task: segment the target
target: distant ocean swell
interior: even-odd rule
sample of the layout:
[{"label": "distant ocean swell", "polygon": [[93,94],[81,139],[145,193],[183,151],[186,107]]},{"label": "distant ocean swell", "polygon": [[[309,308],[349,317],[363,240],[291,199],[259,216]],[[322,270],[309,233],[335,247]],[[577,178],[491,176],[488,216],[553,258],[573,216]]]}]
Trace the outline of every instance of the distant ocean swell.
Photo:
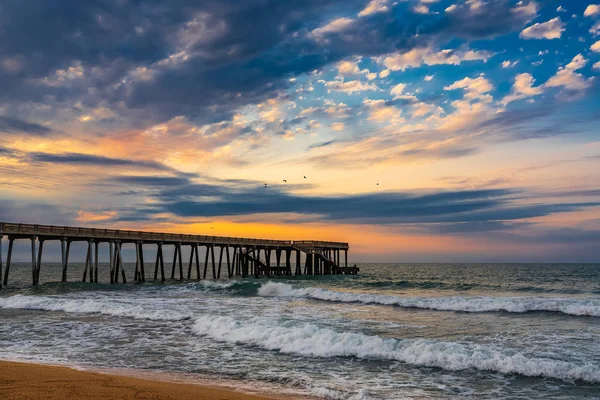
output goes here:
[{"label": "distant ocean swell", "polygon": [[301,288],[295,288],[289,284],[274,282],[269,282],[262,285],[257,292],[259,296],[291,297],[304,298],[326,301],[351,303],[375,304],[445,311],[476,312],[496,312],[501,311],[515,313],[522,313],[536,311],[557,312],[569,315],[600,317],[600,299],[586,299],[530,297],[465,297],[461,296],[439,297],[406,297],[377,294],[346,292],[341,292],[313,287]]},{"label": "distant ocean swell", "polygon": [[348,332],[339,332],[307,323],[301,324],[256,318],[248,320],[239,320],[224,316],[205,315],[197,318],[192,328],[194,333],[217,341],[257,346],[263,349],[304,356],[328,358],[335,357],[354,357],[362,359],[397,361],[417,366],[436,367],[452,371],[473,369],[534,377],[543,377],[568,381],[580,380],[592,383],[600,383],[600,367],[589,363],[579,364],[558,360],[528,357],[520,353],[500,350],[473,344],[469,345],[453,342],[442,342],[420,339],[409,339],[401,340]]}]

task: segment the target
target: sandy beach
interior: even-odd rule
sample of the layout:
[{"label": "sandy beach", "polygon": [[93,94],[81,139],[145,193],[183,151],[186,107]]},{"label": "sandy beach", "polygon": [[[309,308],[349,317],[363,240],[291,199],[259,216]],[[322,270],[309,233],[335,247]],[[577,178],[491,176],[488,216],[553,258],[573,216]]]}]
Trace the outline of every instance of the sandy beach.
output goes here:
[{"label": "sandy beach", "polygon": [[278,399],[278,397],[263,395],[248,394],[226,389],[199,385],[168,382],[76,370],[67,367],[0,361],[0,397],[5,400],[30,400],[97,399],[126,400],[132,399],[141,400],[169,400],[194,399],[217,400],[241,400]]}]

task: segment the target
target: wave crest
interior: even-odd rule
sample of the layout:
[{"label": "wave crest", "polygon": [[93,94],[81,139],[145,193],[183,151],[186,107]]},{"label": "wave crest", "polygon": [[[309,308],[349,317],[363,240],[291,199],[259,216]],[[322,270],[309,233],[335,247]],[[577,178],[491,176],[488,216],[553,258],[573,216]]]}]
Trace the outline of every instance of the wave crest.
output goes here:
[{"label": "wave crest", "polygon": [[569,362],[544,358],[531,358],[517,352],[502,351],[479,345],[469,345],[452,342],[439,342],[421,339],[409,339],[401,340],[348,332],[340,332],[310,324],[279,323],[275,321],[256,318],[244,321],[224,316],[205,315],[197,318],[192,328],[195,334],[223,342],[246,344],[258,346],[264,349],[278,351],[282,353],[316,357],[354,357],[362,359],[369,359],[398,361],[417,366],[436,367],[452,371],[471,369],[521,375],[533,377],[544,377],[568,381],[579,380],[594,383],[600,383],[600,367],[589,363],[580,365]]},{"label": "wave crest", "polygon": [[532,297],[482,297],[478,296],[414,297],[404,297],[388,295],[333,291],[314,287],[302,288],[295,288],[289,284],[274,282],[269,282],[262,285],[258,291],[258,296],[291,297],[296,297],[327,301],[351,303],[390,305],[408,308],[415,308],[445,311],[476,312],[496,312],[501,311],[513,313],[522,313],[534,311],[559,312],[565,314],[577,316],[589,316],[600,317],[600,299],[579,299]]},{"label": "wave crest", "polygon": [[21,309],[55,311],[60,311],[70,313],[100,314],[137,319],[141,319],[163,321],[176,321],[190,319],[191,315],[179,313],[172,310],[152,310],[146,309],[138,305],[129,305],[110,302],[110,299],[100,300],[80,300],[46,296],[30,296],[17,294],[13,296],[5,298],[0,298],[0,308],[5,309]]}]

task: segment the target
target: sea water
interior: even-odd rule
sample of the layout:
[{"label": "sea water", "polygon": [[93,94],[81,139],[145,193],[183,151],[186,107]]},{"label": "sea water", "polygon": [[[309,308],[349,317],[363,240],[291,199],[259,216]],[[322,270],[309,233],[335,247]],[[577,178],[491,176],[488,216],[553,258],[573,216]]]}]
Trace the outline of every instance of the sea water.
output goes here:
[{"label": "sea water", "polygon": [[[233,382],[237,387],[249,384],[278,391],[334,399],[431,399],[464,397],[476,399],[539,399],[600,398],[600,264],[362,264],[359,276],[280,277],[135,284],[55,283],[61,275],[60,264],[42,264],[41,286],[33,288],[29,283],[32,274],[29,265],[16,263],[11,267],[9,287],[0,290],[0,359],[53,363],[93,369],[104,368],[162,373],[188,380]],[[69,265],[69,280],[81,280],[83,265]],[[100,282],[108,281],[107,264],[100,264]],[[126,266],[129,274],[133,274],[133,265]]]}]

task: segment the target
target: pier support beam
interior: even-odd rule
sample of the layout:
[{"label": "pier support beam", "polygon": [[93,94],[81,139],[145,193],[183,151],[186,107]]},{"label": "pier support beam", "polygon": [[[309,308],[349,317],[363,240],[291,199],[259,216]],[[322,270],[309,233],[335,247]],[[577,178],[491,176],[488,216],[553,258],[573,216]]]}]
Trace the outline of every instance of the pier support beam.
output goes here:
[{"label": "pier support beam", "polygon": [[222,263],[224,248],[222,245],[220,248],[219,260],[218,264],[217,279],[220,279],[221,275],[221,271]]},{"label": "pier support beam", "polygon": [[118,253],[119,267],[121,271],[121,275],[123,283],[127,283],[126,275],[123,263],[122,252],[122,244],[120,241],[118,244]]},{"label": "pier support beam", "polygon": [[202,279],[201,278],[200,268],[199,253],[199,244],[195,244],[195,263],[197,277],[195,278],[198,280]]},{"label": "pier support beam", "polygon": [[[9,239],[9,243],[6,262],[6,266],[3,279],[3,286],[7,286],[8,282],[8,278],[11,264],[12,252],[13,248],[14,238],[9,236],[8,239]],[[1,275],[0,279],[2,279]]]},{"label": "pier support beam", "polygon": [[285,273],[287,276],[291,276],[292,275],[291,268],[291,259],[290,261],[291,255],[291,250],[287,249],[285,251],[286,269]]},{"label": "pier support beam", "polygon": [[37,257],[37,263],[35,277],[36,282],[35,285],[38,285],[39,283],[40,269],[41,271],[42,256],[44,244],[44,240],[43,239],[39,239],[39,247]]},{"label": "pier support beam", "polygon": [[[60,240],[61,244],[61,270],[64,271],[65,269],[65,251],[66,251],[65,247],[66,243],[65,242],[65,238],[61,238]],[[61,275],[61,280],[63,279],[64,273],[63,271]]]},{"label": "pier support beam", "polygon": [[212,267],[213,279],[216,279],[216,269],[215,258],[214,249],[214,245],[211,245],[211,255]]},{"label": "pier support beam", "polygon": [[164,261],[162,247],[162,243],[160,242],[157,247],[156,263],[155,264],[154,278],[155,282],[158,278],[158,270],[160,264],[161,278],[161,282],[164,282],[165,280],[164,265]]},{"label": "pier support beam", "polygon": [[173,262],[171,274],[171,279],[174,279],[175,275],[175,271],[177,263],[178,263],[179,269],[179,280],[183,280],[183,267],[182,258],[181,247],[181,243],[177,243],[179,244],[175,244],[175,249]]},{"label": "pier support beam", "polygon": [[301,267],[301,254],[300,250],[296,250],[296,264],[295,275],[298,276],[302,274]]},{"label": "pier support beam", "polygon": [[272,252],[271,249],[266,249],[265,247],[264,251],[265,255],[265,263],[266,267],[264,273],[264,275],[269,276],[271,276],[271,256]]},{"label": "pier support beam", "polygon": [[35,236],[31,238],[31,243],[32,263],[32,282],[33,286],[37,286],[36,275],[37,266],[36,263],[36,238]]},{"label": "pier support beam", "polygon": [[145,264],[144,259],[143,246],[144,242],[140,240],[139,245],[140,259],[141,279],[142,282],[145,282]]},{"label": "pier support beam", "polygon": [[276,262],[277,270],[276,275],[279,276],[281,275],[281,249],[277,248],[276,251]]},{"label": "pier support beam", "polygon": [[227,268],[228,274],[228,278],[231,278],[232,276],[232,268],[230,260],[230,255],[229,246],[227,246],[225,247],[226,255]]},{"label": "pier support beam", "polygon": [[88,272],[89,270],[90,278],[90,282],[93,282],[93,273],[92,252],[92,240],[88,240],[88,246],[86,256],[85,264],[82,281],[86,283],[87,277]]},{"label": "pier support beam", "polygon": [[203,275],[203,279],[205,279],[207,278],[207,274],[208,264],[209,254],[210,246],[207,245],[206,248],[205,258],[204,265]]},{"label": "pier support beam", "polygon": [[344,250],[345,256],[345,266],[346,272],[347,274],[348,262],[348,250]]},{"label": "pier support beam", "polygon": [[114,268],[115,264],[114,255],[114,243],[111,239],[111,241],[109,241],[109,268],[110,284],[114,284]]},{"label": "pier support beam", "polygon": [[140,249],[139,242],[135,242],[136,258],[136,262],[134,278],[134,282],[142,282],[141,262],[140,255]]},{"label": "pier support beam", "polygon": [[0,234],[0,290],[3,286],[3,278],[2,280],[3,274],[3,251],[2,253],[3,247],[3,235]]},{"label": "pier support beam", "polygon": [[235,275],[239,275],[239,271],[238,260],[239,256],[238,251],[238,247],[235,247],[234,245],[233,252],[233,263],[232,268],[233,272],[232,276]]},{"label": "pier support beam", "polygon": [[70,240],[67,240],[66,244],[65,257],[63,269],[62,274],[62,282],[67,282],[67,272],[69,256],[70,252],[71,242]]},{"label": "pier support beam", "polygon": [[187,278],[188,280],[191,279],[191,275],[193,262],[194,260],[194,256],[196,249],[195,245],[191,245],[190,248],[191,249],[190,254],[188,267],[187,274]]},{"label": "pier support beam", "polygon": [[95,253],[94,258],[94,268],[93,281],[94,283],[98,283],[98,279],[99,259],[99,243],[96,241],[94,244],[94,249]]}]

